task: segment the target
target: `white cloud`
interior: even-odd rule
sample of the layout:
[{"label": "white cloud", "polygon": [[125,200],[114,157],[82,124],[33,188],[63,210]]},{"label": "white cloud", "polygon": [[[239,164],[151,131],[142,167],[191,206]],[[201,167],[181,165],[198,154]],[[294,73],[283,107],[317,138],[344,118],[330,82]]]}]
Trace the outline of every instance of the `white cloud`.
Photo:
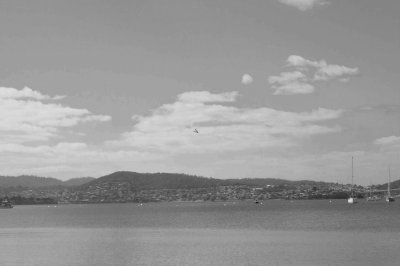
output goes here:
[{"label": "white cloud", "polygon": [[64,96],[56,95],[58,96],[52,97],[42,94],[27,87],[25,87],[21,90],[18,90],[14,88],[4,87],[0,87],[0,99],[19,99],[23,98],[39,100],[47,100],[51,99],[54,100],[58,100],[64,98]]},{"label": "white cloud", "polygon": [[299,10],[304,11],[311,9],[315,6],[320,5],[324,5],[328,3],[327,1],[323,0],[279,0],[281,3],[298,8]]},{"label": "white cloud", "polygon": [[325,60],[315,61],[309,60],[297,55],[292,55],[287,58],[288,66],[293,66],[299,69],[304,71],[308,71],[310,67],[314,69],[315,73],[313,78],[315,81],[320,80],[324,81],[338,77],[353,75],[359,74],[359,68],[352,68],[344,66],[332,64],[328,64]]},{"label": "white cloud", "polygon": [[283,72],[278,76],[270,76],[268,79],[269,83],[272,84],[278,83],[279,84],[286,84],[294,82],[303,81],[307,81],[307,79],[306,75],[305,75],[299,71],[294,71],[292,72]]},{"label": "white cloud", "polygon": [[287,60],[287,67],[293,67],[296,69],[291,72],[283,72],[278,76],[271,76],[267,79],[272,86],[271,87],[275,90],[274,95],[281,95],[308,94],[315,92],[315,85],[317,82],[326,81],[337,78],[339,81],[344,83],[349,81],[349,76],[355,75],[359,73],[358,68],[352,68],[340,65],[328,64],[325,60],[315,61],[307,59],[298,55],[290,55]]},{"label": "white cloud", "polygon": [[319,67],[320,63],[315,61],[312,61],[298,55],[290,55],[287,60],[286,60],[289,66],[300,67],[308,67],[310,66],[315,67]]},{"label": "white cloud", "polygon": [[192,92],[187,92],[183,93],[178,96],[178,100],[182,102],[198,103],[215,102],[234,102],[238,94],[237,92],[230,92],[217,94],[213,94],[207,91],[194,91]]},{"label": "white cloud", "polygon": [[8,152],[26,154],[48,155],[49,156],[61,153],[68,154],[72,152],[76,152],[81,151],[87,149],[87,144],[83,143],[71,143],[63,142],[57,144],[53,146],[43,145],[33,146],[29,146],[21,144],[0,144],[0,152]]},{"label": "white cloud", "polygon": [[383,137],[375,140],[374,143],[374,144],[382,146],[396,146],[400,147],[400,137],[396,136],[391,136],[387,137]]},{"label": "white cloud", "polygon": [[272,87],[276,89],[274,93],[274,95],[288,95],[305,94],[309,94],[314,92],[315,88],[313,85],[306,83],[297,82],[293,82],[288,84],[283,84],[279,86]]},{"label": "white cloud", "polygon": [[249,85],[249,84],[253,83],[253,77],[251,75],[247,74],[243,74],[241,81],[241,83],[245,85]]},{"label": "white cloud", "polygon": [[[341,77],[347,75],[355,75],[359,73],[359,72],[358,68],[350,68],[345,66],[335,65],[329,65],[324,61],[322,61],[323,63],[316,72],[314,76],[314,80],[322,80],[324,81],[338,77]],[[340,79],[345,81],[345,78]]]},{"label": "white cloud", "polygon": [[[205,92],[188,92],[178,96],[178,100],[171,104],[165,104],[153,111],[150,116],[134,116],[136,123],[132,131],[124,133],[119,141],[109,141],[110,146],[129,147],[138,150],[171,153],[175,154],[184,153],[201,153],[254,150],[264,146],[274,148],[300,145],[302,140],[317,135],[340,131],[339,126],[329,127],[318,123],[338,118],[342,115],[342,110],[317,109],[309,112],[299,113],[281,111],[269,108],[240,108],[218,104],[207,104],[202,96],[198,102],[193,100],[194,95],[204,96]],[[226,95],[236,95],[236,93],[229,93],[215,94],[207,93],[209,99],[227,99]],[[193,134],[192,128],[197,128],[200,134]]]},{"label": "white cloud", "polygon": [[64,106],[60,104],[48,103],[41,102],[41,100],[52,100],[53,98],[36,91],[26,88],[19,90],[11,88],[0,88],[0,143],[8,143],[8,144],[29,142],[34,141],[45,141],[56,136],[60,129],[75,126],[79,124],[92,121],[97,122],[102,122],[109,121],[112,117],[101,115],[94,115],[89,111],[85,109],[78,109]]},{"label": "white cloud", "polygon": [[274,95],[281,95],[304,94],[308,94],[314,92],[314,86],[308,83],[307,84],[308,78],[304,74],[299,71],[295,71],[291,72],[283,72],[278,76],[270,76],[267,81],[272,84],[272,88],[275,89]]}]

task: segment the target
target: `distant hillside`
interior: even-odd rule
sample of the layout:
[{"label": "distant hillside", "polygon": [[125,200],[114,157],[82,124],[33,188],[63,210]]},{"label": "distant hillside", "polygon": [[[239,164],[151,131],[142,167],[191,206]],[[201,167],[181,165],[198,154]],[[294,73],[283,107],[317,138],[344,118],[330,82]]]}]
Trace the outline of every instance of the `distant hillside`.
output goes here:
[{"label": "distant hillside", "polygon": [[102,187],[113,184],[120,183],[127,185],[132,189],[137,190],[160,189],[180,189],[203,188],[231,185],[245,185],[253,187],[259,186],[260,187],[264,187],[268,185],[277,186],[282,186],[288,189],[293,188],[299,184],[315,186],[318,186],[331,183],[304,180],[302,181],[293,181],[270,178],[256,178],[234,179],[230,179],[226,180],[202,177],[183,174],[163,173],[142,173],[122,171],[120,172],[116,172],[93,180],[77,188],[79,190],[84,190],[98,186]]},{"label": "distant hillside", "polygon": [[229,180],[226,180],[239,185],[257,186],[276,185],[281,185],[285,183],[290,183],[291,181],[281,179],[269,178],[244,178],[242,179],[227,179]]},{"label": "distant hillside", "polygon": [[245,178],[243,179],[230,179],[226,180],[229,181],[233,183],[251,186],[258,186],[263,187],[268,185],[275,186],[280,186],[285,185],[289,187],[292,187],[300,185],[300,184],[305,185],[315,186],[327,184],[331,183],[316,181],[303,180],[297,181],[292,181],[283,179],[269,178]]},{"label": "distant hillside", "polygon": [[[205,188],[229,185],[245,185],[253,187],[264,187],[268,185],[275,186],[280,186],[281,188],[290,189],[299,185],[322,186],[332,183],[305,180],[299,181],[294,181],[271,178],[255,178],[233,179],[222,180],[222,179],[209,178],[183,174],[169,173],[141,173],[124,171],[120,171],[96,179],[91,177],[74,178],[66,181],[62,181],[54,178],[33,176],[20,176],[16,177],[6,176],[0,176],[0,188],[14,188],[19,187],[36,189],[37,188],[75,187],[78,190],[85,190],[91,187],[116,183],[123,183],[134,190],[163,189],[180,189]],[[392,183],[392,188],[400,187],[400,180]],[[388,184],[380,185],[386,188]]]},{"label": "distant hillside", "polygon": [[126,183],[136,190],[159,189],[179,189],[202,188],[212,187],[233,184],[230,181],[217,179],[194,176],[182,174],[162,173],[146,173],[126,172],[122,171],[120,172],[116,172],[106,176],[101,177],[83,185],[78,188],[83,190],[91,186],[98,186],[107,183]]},{"label": "distant hillside", "polygon": [[33,176],[24,175],[15,177],[9,176],[0,176],[0,187],[17,187],[17,186],[33,188],[43,187],[58,186],[62,184],[62,181],[54,178]]},{"label": "distant hillside", "polygon": [[[391,189],[396,189],[400,188],[400,179],[392,182],[391,183]],[[384,183],[386,184],[383,184],[375,186],[375,188],[379,190],[383,190],[387,189],[388,185],[388,183]]]},{"label": "distant hillside", "polygon": [[70,179],[66,181],[62,181],[58,179],[47,177],[30,176],[26,175],[25,175],[15,177],[11,176],[0,176],[0,187],[4,188],[13,187],[19,187],[17,186],[28,188],[52,187],[63,186],[69,187],[72,186],[79,186],[90,181],[95,178],[88,177],[80,178],[76,178]]}]

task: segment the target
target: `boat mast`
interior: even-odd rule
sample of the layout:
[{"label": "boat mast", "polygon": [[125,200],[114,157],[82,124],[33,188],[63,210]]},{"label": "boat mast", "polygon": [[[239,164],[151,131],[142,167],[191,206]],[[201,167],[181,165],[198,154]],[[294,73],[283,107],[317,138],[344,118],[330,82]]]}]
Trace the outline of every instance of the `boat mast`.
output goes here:
[{"label": "boat mast", "polygon": [[389,168],[389,175],[388,190],[388,197],[390,197],[390,186],[391,180],[390,167]]},{"label": "boat mast", "polygon": [[353,155],[352,158],[352,176],[351,191],[351,197],[353,197],[353,181],[354,177],[353,164]]}]

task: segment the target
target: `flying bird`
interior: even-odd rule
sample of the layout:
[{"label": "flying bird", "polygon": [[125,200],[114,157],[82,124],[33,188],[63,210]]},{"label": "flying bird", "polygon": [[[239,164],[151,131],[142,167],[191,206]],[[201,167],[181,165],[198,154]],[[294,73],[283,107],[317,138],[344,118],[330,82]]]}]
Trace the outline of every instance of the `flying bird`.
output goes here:
[{"label": "flying bird", "polygon": [[193,133],[194,132],[195,133],[199,133],[197,129],[194,129]]}]

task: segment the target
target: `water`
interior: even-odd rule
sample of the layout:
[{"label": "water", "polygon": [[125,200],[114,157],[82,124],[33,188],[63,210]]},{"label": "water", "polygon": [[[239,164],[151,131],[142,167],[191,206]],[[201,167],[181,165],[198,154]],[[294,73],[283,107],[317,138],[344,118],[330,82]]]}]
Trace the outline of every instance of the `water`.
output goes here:
[{"label": "water", "polygon": [[289,201],[273,200],[260,205],[249,202],[180,203],[118,204],[39,206],[17,206],[13,209],[0,209],[0,265],[256,265],[399,265],[400,255],[400,201],[389,204],[382,202],[363,202],[353,205],[347,204],[345,200],[327,201]]}]

